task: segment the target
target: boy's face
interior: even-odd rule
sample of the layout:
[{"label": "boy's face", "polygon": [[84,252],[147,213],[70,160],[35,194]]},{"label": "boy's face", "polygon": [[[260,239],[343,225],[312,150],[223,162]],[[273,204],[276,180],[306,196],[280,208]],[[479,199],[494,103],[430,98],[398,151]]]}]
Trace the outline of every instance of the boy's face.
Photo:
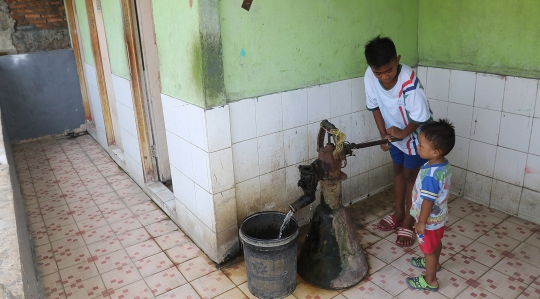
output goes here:
[{"label": "boy's face", "polygon": [[392,87],[396,83],[397,79],[397,73],[400,59],[400,55],[386,64],[380,67],[370,66],[376,78],[383,83],[385,87]]},{"label": "boy's face", "polygon": [[428,141],[425,137],[423,132],[421,132],[418,136],[418,142],[417,151],[420,157],[424,159],[431,160],[437,157],[438,157],[438,153],[440,152],[432,148],[431,142]]}]

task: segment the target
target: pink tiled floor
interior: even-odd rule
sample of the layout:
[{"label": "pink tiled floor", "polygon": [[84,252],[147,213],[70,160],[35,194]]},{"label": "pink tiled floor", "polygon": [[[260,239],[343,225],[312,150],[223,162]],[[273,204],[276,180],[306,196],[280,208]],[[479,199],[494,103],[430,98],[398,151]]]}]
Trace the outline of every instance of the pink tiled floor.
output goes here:
[{"label": "pink tiled floor", "polygon": [[[244,259],[238,259],[219,269],[142,191],[110,158],[104,150],[88,135],[74,139],[50,139],[13,146],[18,174],[27,211],[30,234],[34,242],[41,284],[47,298],[219,298],[226,299],[255,298],[248,290]],[[443,269],[439,272],[440,292],[432,294],[408,290],[404,282],[405,277],[423,273],[410,265],[410,258],[420,254],[417,246],[407,249],[395,246],[395,232],[381,232],[375,227],[380,218],[392,211],[392,192],[388,191],[348,207],[370,265],[369,274],[362,282],[346,290],[334,291],[318,289],[298,279],[297,287],[289,299],[366,298],[540,298],[540,226],[507,215],[460,198],[454,198],[450,205],[449,226],[443,240],[444,247],[441,259]]]}]

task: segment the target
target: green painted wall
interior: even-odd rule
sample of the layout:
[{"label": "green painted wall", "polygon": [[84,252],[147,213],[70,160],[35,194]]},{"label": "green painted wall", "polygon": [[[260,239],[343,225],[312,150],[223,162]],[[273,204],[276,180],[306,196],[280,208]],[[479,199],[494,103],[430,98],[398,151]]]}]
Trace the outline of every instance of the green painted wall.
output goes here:
[{"label": "green painted wall", "polygon": [[190,7],[190,1],[166,0],[153,0],[152,5],[160,70],[160,74],[162,89],[162,93],[170,96],[201,107],[205,106],[202,83],[201,44],[201,40],[199,32],[199,7],[198,0],[193,0]]},{"label": "green painted wall", "polygon": [[105,29],[109,59],[112,73],[125,79],[130,80],[130,75],[127,54],[123,25],[123,20],[120,0],[107,0],[105,1],[101,1],[102,12]]},{"label": "green painted wall", "polygon": [[241,8],[241,1],[229,0],[220,0],[220,13],[224,71],[227,100],[230,101],[346,79],[363,75],[367,66],[363,53],[365,42],[378,34],[391,37],[394,41],[404,64],[413,65],[418,61],[417,39],[418,9],[418,0],[390,0],[384,1],[362,0],[351,1],[333,0],[254,0],[249,12]]},{"label": "green painted wall", "polygon": [[517,1],[499,0],[420,0],[419,19],[419,57],[421,65],[492,73],[528,77],[540,77],[540,2],[536,0],[521,0]]},{"label": "green painted wall", "polygon": [[82,48],[84,56],[84,61],[89,64],[95,66],[95,62],[92,49],[91,42],[90,32],[87,13],[85,4],[85,0],[75,0],[75,7],[77,14],[80,38],[82,43]]}]

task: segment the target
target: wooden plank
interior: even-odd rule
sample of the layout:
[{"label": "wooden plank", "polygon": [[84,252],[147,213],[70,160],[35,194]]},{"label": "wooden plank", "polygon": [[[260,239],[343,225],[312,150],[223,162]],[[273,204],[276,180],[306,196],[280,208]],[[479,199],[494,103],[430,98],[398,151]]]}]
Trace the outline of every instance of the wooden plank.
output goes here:
[{"label": "wooden plank", "polygon": [[101,52],[98,35],[94,7],[93,0],[85,0],[89,22],[91,41],[96,67],[97,79],[104,122],[108,145],[115,145],[115,138],[107,90]]},{"label": "wooden plank", "polygon": [[124,32],[126,42],[129,66],[131,75],[131,82],[132,98],[137,128],[141,158],[145,180],[146,183],[153,182],[156,180],[156,174],[149,136],[149,129],[144,106],[141,66],[141,61],[138,52],[138,32],[134,20],[134,8],[132,0],[121,0],[122,12],[123,16]]},{"label": "wooden plank", "polygon": [[81,47],[81,42],[78,33],[78,25],[76,12],[74,6],[73,0],[65,0],[65,4],[67,19],[70,28],[70,32],[75,59],[78,73],[83,105],[85,113],[85,117],[88,122],[92,122],[92,118],[86,83],[84,69],[83,58],[82,60],[83,55]]}]

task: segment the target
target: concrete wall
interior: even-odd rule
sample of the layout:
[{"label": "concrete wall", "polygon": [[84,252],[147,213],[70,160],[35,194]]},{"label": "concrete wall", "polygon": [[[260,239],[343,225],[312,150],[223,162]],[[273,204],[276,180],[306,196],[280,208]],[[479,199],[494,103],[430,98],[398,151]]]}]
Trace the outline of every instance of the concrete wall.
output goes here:
[{"label": "concrete wall", "polygon": [[366,66],[364,55],[364,45],[371,38],[379,34],[392,37],[404,64],[413,65],[418,61],[417,46],[418,0],[393,1],[337,1],[333,0],[317,1],[308,0],[290,1],[286,0],[254,1],[249,12],[241,8],[237,1],[225,0],[219,2],[226,95],[229,102],[247,98],[363,76]]},{"label": "concrete wall", "polygon": [[11,36],[14,31],[15,22],[9,13],[9,9],[7,4],[4,0],[0,0],[0,55],[13,54],[17,53],[17,51],[13,44]]},{"label": "concrete wall", "polygon": [[85,121],[80,90],[75,62],[72,50],[59,50],[55,51],[4,56],[0,57],[0,103],[8,134],[12,142],[30,139],[53,134],[61,134],[67,131],[79,128]]},{"label": "concrete wall", "polygon": [[540,223],[540,92],[539,80],[516,77],[428,67],[419,67],[419,78],[424,84],[435,118],[449,118],[456,127],[456,146],[447,158],[453,166],[452,191],[466,198],[533,222]]},{"label": "concrete wall", "polygon": [[437,0],[420,0],[419,19],[419,57],[421,65],[437,67],[533,78],[540,78],[540,56],[538,52],[540,45],[540,20],[538,16],[540,12],[540,7],[537,0],[509,1],[501,0],[478,0],[474,1],[460,0],[451,1]]}]

